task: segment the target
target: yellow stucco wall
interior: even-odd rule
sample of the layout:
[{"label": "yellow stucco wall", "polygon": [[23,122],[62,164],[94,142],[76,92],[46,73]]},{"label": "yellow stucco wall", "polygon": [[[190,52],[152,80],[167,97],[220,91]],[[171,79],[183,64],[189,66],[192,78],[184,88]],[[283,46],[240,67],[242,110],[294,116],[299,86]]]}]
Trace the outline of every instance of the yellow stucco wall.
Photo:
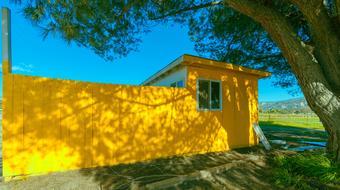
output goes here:
[{"label": "yellow stucco wall", "polygon": [[[255,76],[239,73],[188,66],[187,88],[175,88],[102,84],[10,74],[3,75],[3,176],[10,176],[36,174],[73,169],[134,162],[179,154],[200,153],[229,150],[231,148],[254,145],[258,142],[252,130],[251,123],[257,120],[257,80]],[[196,78],[222,80],[223,106],[223,111],[201,112],[196,111]]]},{"label": "yellow stucco wall", "polygon": [[[196,95],[197,79],[204,79],[217,80],[222,82],[222,111],[217,111],[199,112],[203,118],[205,114],[214,114],[215,118],[218,118],[221,126],[227,135],[227,143],[230,148],[244,147],[257,144],[258,140],[252,128],[252,123],[258,121],[258,78],[255,76],[229,71],[223,71],[216,69],[195,67],[189,66],[188,69],[188,90],[193,94],[193,98],[196,100]],[[196,102],[192,103],[196,106]]]}]

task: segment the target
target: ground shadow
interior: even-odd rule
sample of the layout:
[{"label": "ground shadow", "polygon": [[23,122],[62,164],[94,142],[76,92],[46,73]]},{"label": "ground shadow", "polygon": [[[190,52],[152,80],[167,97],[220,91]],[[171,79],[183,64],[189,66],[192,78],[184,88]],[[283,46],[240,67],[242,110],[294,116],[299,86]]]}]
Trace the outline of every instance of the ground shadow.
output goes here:
[{"label": "ground shadow", "polygon": [[[157,182],[164,181],[175,178],[180,179],[170,186],[163,186],[154,189],[220,189],[221,187],[233,189],[256,189],[260,188],[273,189],[277,188],[270,182],[270,173],[266,165],[265,154],[261,148],[244,148],[226,152],[201,154],[191,156],[187,155],[177,156],[152,160],[147,162],[143,162],[132,164],[123,164],[115,166],[97,168],[95,169],[81,169],[82,175],[93,176],[103,189],[130,189],[138,187],[142,189]],[[218,172],[212,172],[208,170],[211,168],[215,168],[219,166],[227,166],[234,163],[238,163],[235,166],[228,169],[223,169]],[[209,173],[208,176],[199,175],[193,178],[188,178],[191,174],[203,171]]]},{"label": "ground shadow", "polygon": [[267,122],[268,125],[261,125],[261,127],[266,137],[273,140],[284,140],[292,142],[308,141],[312,141],[323,142],[327,141],[328,136],[326,132],[323,130],[310,129],[306,128],[302,128],[290,126],[286,126],[270,125],[270,122]]}]

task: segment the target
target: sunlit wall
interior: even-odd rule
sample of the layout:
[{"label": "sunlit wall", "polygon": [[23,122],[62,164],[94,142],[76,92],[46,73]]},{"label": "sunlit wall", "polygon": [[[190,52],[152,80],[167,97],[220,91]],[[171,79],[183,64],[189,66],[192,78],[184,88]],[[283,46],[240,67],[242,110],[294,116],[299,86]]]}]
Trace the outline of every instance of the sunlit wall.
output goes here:
[{"label": "sunlit wall", "polygon": [[[33,174],[39,174],[49,172],[134,162],[180,154],[189,154],[222,151],[257,144],[257,139],[252,131],[251,123],[257,121],[257,80],[256,76],[228,71],[214,70],[188,66],[188,72],[186,88],[178,88],[101,84],[18,75],[9,73],[3,76],[3,176],[10,176]],[[214,79],[222,81],[222,111],[211,111],[199,112],[196,108],[196,82],[198,78]]]}]

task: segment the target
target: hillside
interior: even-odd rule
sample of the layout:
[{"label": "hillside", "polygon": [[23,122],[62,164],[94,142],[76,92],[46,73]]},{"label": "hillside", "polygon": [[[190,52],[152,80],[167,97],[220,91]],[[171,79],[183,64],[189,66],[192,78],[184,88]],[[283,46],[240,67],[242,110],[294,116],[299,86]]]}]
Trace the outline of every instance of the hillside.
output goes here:
[{"label": "hillside", "polygon": [[264,112],[273,111],[275,110],[281,112],[288,112],[292,113],[295,112],[310,113],[312,112],[307,103],[305,99],[306,98],[295,98],[293,99],[285,100],[281,101],[261,102],[259,104],[259,108],[260,112]]}]

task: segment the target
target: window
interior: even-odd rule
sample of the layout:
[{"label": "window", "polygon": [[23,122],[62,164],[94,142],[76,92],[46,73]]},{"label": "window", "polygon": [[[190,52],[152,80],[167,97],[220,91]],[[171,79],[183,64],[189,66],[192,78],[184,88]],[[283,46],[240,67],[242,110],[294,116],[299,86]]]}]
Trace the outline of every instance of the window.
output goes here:
[{"label": "window", "polygon": [[170,84],[170,87],[178,87],[179,88],[184,87],[184,81],[183,80],[179,80],[181,81],[174,82]]},{"label": "window", "polygon": [[181,80],[176,83],[177,87],[184,87],[184,82],[185,81]]},{"label": "window", "polygon": [[198,109],[201,110],[221,110],[221,86],[219,81],[203,80],[198,80],[198,90],[197,94],[198,98]]},{"label": "window", "polygon": [[210,82],[211,86],[211,101],[210,99],[211,105],[211,109],[220,109],[220,103],[221,105],[220,96],[220,84],[221,83],[212,81]]},{"label": "window", "polygon": [[210,109],[210,102],[209,104],[210,98],[210,91],[209,93],[210,86],[210,82],[208,81],[203,80],[199,80],[199,84],[198,89],[199,89],[198,93],[199,99],[199,109]]}]

